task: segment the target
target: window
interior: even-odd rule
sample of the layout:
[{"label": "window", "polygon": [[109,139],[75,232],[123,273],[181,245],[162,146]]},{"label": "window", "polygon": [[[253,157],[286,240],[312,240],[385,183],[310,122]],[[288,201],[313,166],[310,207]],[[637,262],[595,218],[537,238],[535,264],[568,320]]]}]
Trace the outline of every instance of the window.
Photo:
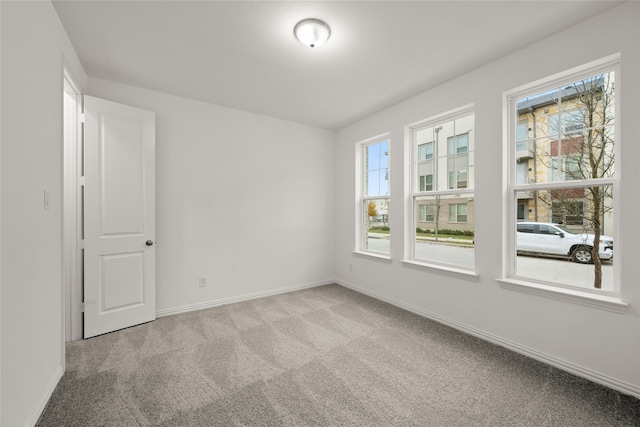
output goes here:
[{"label": "window", "polygon": [[549,114],[549,133],[554,134],[565,134],[565,136],[569,135],[584,128],[584,121],[588,119],[586,118],[587,111],[585,108],[577,108],[560,113]]},{"label": "window", "polygon": [[424,175],[420,176],[420,191],[429,191],[433,190],[433,176],[434,175],[430,174],[428,175]]},{"label": "window", "polygon": [[414,219],[411,224],[412,244],[412,252],[407,258],[417,262],[456,267],[471,271],[474,267],[474,217],[473,210],[474,202],[473,183],[474,115],[471,107],[466,107],[419,123],[409,127],[412,165],[410,169],[411,188],[410,209]]},{"label": "window", "polygon": [[448,187],[449,189],[462,188],[467,188],[467,170],[455,170],[453,171],[449,171],[449,182]]},{"label": "window", "polygon": [[[510,121],[509,126],[510,174],[508,203],[513,214],[509,220],[510,232],[511,250],[509,254],[509,276],[515,278],[565,288],[575,287],[596,292],[619,292],[614,279],[614,192],[617,181],[615,168],[616,116],[619,112],[615,105],[616,93],[615,82],[617,63],[611,62],[550,79],[544,84],[517,91],[509,96]],[[524,122],[529,123],[531,153],[526,161],[528,171],[534,171],[528,180],[524,179],[525,169],[518,145],[524,137]],[[527,237],[527,233],[534,233],[539,237],[533,238]],[[521,256],[524,252],[538,256]],[[567,265],[567,259],[576,262]]]},{"label": "window", "polygon": [[448,151],[448,155],[451,156],[456,154],[460,154],[467,153],[468,147],[468,134],[458,135],[459,136],[451,137],[447,138]]},{"label": "window", "polygon": [[517,226],[517,230],[518,232],[527,233],[534,233],[534,225],[532,224],[518,224]]},{"label": "window", "polygon": [[527,142],[529,138],[529,121],[522,121],[517,124],[516,135],[517,151],[522,151],[527,149]]},{"label": "window", "polygon": [[[519,202],[517,206],[517,221],[525,221],[527,213],[527,203],[521,202]],[[519,232],[519,227],[518,230]]]},{"label": "window", "polygon": [[[580,226],[584,225],[585,212],[584,209],[584,202],[582,199],[578,200],[564,200],[556,198],[555,200],[552,200],[551,213],[552,211],[552,222],[560,224],[571,225],[576,225]],[[584,191],[580,192],[584,195]]]},{"label": "window", "polygon": [[421,144],[418,148],[418,159],[421,160],[429,160],[433,158],[433,142],[428,142],[430,143]]},{"label": "window", "polygon": [[420,221],[423,222],[433,222],[435,218],[435,206],[433,205],[421,205],[419,206],[420,210]]},{"label": "window", "polygon": [[461,203],[459,204],[453,204],[449,205],[449,222],[454,223],[467,223],[467,203]]},{"label": "window", "polygon": [[524,162],[518,162],[520,163],[516,163],[516,178],[517,184],[524,184],[529,182],[529,175],[528,164]]},{"label": "window", "polygon": [[389,212],[390,201],[389,180],[389,138],[377,138],[363,142],[356,145],[356,151],[361,163],[359,174],[357,193],[359,194],[359,207],[357,215],[357,250],[385,255],[390,255],[390,235]]}]

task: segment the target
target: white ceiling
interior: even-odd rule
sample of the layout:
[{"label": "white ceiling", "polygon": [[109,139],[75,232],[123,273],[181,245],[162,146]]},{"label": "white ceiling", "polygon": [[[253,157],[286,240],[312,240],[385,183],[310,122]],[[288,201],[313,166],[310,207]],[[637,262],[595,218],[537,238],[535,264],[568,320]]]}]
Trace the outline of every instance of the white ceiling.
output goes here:
[{"label": "white ceiling", "polygon": [[[338,129],[359,119],[601,12],[620,3],[613,1],[325,1],[169,1],[56,1],[54,5],[88,75],[216,104],[329,129]],[[302,45],[293,37],[293,26],[304,18],[320,18],[331,26],[332,36],[325,45],[313,50]]]}]

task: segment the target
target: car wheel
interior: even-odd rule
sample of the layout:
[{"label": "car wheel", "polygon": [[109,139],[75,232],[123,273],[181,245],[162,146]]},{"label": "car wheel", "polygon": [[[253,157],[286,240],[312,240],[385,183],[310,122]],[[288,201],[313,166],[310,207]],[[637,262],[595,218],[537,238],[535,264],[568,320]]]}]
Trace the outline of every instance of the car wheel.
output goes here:
[{"label": "car wheel", "polygon": [[575,262],[583,264],[589,264],[592,260],[591,248],[587,246],[579,246],[574,250],[573,254],[573,258]]}]

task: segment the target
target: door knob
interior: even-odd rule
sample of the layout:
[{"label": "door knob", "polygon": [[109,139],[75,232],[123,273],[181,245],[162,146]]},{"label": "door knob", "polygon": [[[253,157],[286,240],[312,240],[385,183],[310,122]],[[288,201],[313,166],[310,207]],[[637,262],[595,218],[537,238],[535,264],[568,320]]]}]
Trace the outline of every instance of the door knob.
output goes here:
[{"label": "door knob", "polygon": [[147,240],[146,243],[147,246],[151,246],[155,243],[151,240]]}]

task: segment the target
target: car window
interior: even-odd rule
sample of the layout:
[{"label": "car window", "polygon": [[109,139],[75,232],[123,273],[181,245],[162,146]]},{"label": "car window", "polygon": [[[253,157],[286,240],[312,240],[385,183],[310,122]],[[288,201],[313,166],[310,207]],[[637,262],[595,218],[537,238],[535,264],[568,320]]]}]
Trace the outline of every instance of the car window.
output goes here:
[{"label": "car window", "polygon": [[564,232],[571,234],[572,234],[576,232],[572,231],[565,227],[561,225],[557,224],[556,227]]},{"label": "car window", "polygon": [[539,229],[538,234],[543,234],[554,235],[558,233],[558,230],[554,227],[547,225],[545,225],[541,224],[540,226],[539,224]]},{"label": "car window", "polygon": [[519,232],[528,233],[532,233],[534,232],[534,228],[533,224],[518,224],[517,227],[517,231]]}]

